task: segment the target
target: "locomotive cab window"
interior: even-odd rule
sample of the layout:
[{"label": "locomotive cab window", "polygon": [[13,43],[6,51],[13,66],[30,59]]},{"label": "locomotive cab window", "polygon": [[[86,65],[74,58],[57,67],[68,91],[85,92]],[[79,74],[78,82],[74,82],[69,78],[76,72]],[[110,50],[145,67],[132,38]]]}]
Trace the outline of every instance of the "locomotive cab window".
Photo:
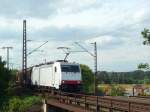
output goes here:
[{"label": "locomotive cab window", "polygon": [[55,72],[57,72],[57,67],[55,67]]},{"label": "locomotive cab window", "polygon": [[61,65],[61,71],[64,72],[80,72],[79,66],[77,65]]}]

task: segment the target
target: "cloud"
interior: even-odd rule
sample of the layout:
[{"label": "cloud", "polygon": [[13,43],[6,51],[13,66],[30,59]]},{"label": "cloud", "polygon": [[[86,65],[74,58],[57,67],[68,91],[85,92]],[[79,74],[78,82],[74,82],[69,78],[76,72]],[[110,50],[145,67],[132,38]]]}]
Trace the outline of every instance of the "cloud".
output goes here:
[{"label": "cloud", "polygon": [[[114,1],[106,0],[101,1],[95,0],[42,0],[23,0],[25,1],[17,0],[0,0],[0,47],[5,46],[13,46],[14,48],[12,51],[13,62],[16,63],[20,60],[19,62],[21,66],[22,40],[22,20],[27,18],[27,38],[32,39],[38,41],[44,41],[48,40],[50,42],[43,47],[39,50],[44,50],[44,52],[35,52],[29,59],[29,65],[36,64],[41,62],[45,59],[50,60],[55,60],[63,57],[65,55],[56,49],[57,47],[61,46],[65,46],[70,47],[75,50],[78,49],[77,46],[72,46],[75,41],[81,42],[89,51],[93,52],[93,47],[89,43],[96,41],[98,45],[98,59],[99,69],[108,70],[115,70],[124,71],[130,70],[135,68],[138,62],[146,61],[148,62],[149,57],[148,53],[149,49],[142,46],[142,40],[140,33],[145,27],[149,28],[150,12],[150,2],[147,0],[136,0],[128,1],[130,0],[122,1],[118,0]],[[75,61],[86,64],[90,65],[91,68],[93,68],[93,58],[89,56],[85,53],[76,53],[78,54],[73,54],[68,58],[72,61]],[[30,42],[32,43],[28,43],[28,50],[30,51],[42,43]],[[1,55],[6,58],[6,53],[3,51],[1,51]]]},{"label": "cloud", "polygon": [[113,37],[108,35],[103,35],[105,36],[95,37],[94,39],[94,37],[85,41],[86,43],[90,43],[97,42],[97,43],[100,47],[101,48],[111,48],[111,49],[115,47],[116,46],[123,45],[123,43],[124,43],[122,38]]},{"label": "cloud", "polygon": [[48,18],[49,16],[54,14],[55,13],[56,13],[55,9],[55,5],[52,5],[56,3],[56,0],[23,0],[25,1],[15,0],[12,1],[8,0],[0,0],[0,15],[4,17],[15,18],[29,18],[33,17],[42,18]]},{"label": "cloud", "polygon": [[62,28],[52,27],[48,27],[41,29],[35,30],[32,32],[31,30],[31,34],[34,39],[34,37],[39,38],[41,38],[51,40],[49,39],[60,41],[66,41],[73,40],[71,41],[86,40],[86,39],[91,37],[96,34],[97,34],[98,30],[95,28],[78,27],[73,27],[67,26]]},{"label": "cloud", "polygon": [[37,0],[24,0],[26,1],[14,0],[12,1],[8,0],[2,1],[4,0],[0,0],[0,15],[4,17],[17,18],[48,18],[54,15],[56,15],[62,13],[76,13],[89,8],[93,5],[95,6],[96,3],[99,3],[95,0],[92,1],[88,0],[82,0],[84,1],[76,0],[77,1],[71,0]]}]

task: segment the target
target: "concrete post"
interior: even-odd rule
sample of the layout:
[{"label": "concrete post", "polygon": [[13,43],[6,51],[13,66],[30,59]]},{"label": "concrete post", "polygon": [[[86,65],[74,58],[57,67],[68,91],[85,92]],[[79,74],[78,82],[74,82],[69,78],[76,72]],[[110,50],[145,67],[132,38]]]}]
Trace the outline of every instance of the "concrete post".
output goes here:
[{"label": "concrete post", "polygon": [[43,103],[43,112],[48,112],[47,103],[46,105],[46,100],[44,98]]}]

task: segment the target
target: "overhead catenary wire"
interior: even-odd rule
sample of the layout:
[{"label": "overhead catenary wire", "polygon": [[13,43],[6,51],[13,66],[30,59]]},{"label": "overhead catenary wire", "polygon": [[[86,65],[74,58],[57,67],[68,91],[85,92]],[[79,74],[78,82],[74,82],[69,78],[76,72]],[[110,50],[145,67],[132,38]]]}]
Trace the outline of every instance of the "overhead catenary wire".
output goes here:
[{"label": "overhead catenary wire", "polygon": [[64,60],[65,62],[70,54],[71,53],[84,52],[86,51],[77,51],[73,50],[75,51],[71,50],[69,49],[71,48],[65,47],[60,47],[56,48],[59,49],[60,51],[60,49],[66,54]]},{"label": "overhead catenary wire", "polygon": [[95,55],[89,51],[87,49],[77,42],[74,43],[84,50],[84,52],[86,52],[90,54],[90,55],[94,57]]},{"label": "overhead catenary wire", "polygon": [[32,53],[36,51],[47,43],[49,42],[47,41],[45,42],[41,45],[33,50],[26,55],[28,56],[32,54]]}]

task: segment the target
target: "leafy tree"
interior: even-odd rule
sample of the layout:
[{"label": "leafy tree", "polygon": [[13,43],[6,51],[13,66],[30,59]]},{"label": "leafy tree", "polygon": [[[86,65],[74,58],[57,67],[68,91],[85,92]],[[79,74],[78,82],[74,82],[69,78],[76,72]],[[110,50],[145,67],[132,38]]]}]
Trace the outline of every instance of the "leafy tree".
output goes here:
[{"label": "leafy tree", "polygon": [[[141,33],[143,39],[144,37],[143,45],[150,45],[150,33],[149,29],[145,28],[144,29]],[[147,63],[142,63],[138,65],[138,69],[145,69],[143,70],[149,69],[149,64]]]},{"label": "leafy tree", "polygon": [[144,29],[141,33],[144,39],[143,44],[146,45],[150,45],[150,33],[149,29],[145,28]]},{"label": "leafy tree", "polygon": [[138,69],[143,70],[141,69],[145,70],[148,70],[149,68],[149,64],[147,63],[142,63],[138,65]]},{"label": "leafy tree", "polygon": [[0,58],[0,94],[6,94],[3,92],[6,92],[6,90],[9,86],[9,82],[11,78],[11,75],[10,71],[6,68],[5,67],[5,62],[2,61],[1,56]]},{"label": "leafy tree", "polygon": [[105,71],[101,71],[101,73],[99,72],[96,73],[101,75],[97,75],[98,83],[102,83],[100,84],[106,83],[110,83],[110,78],[107,72]]},{"label": "leafy tree", "polygon": [[86,65],[81,64],[80,66],[81,68],[82,78],[83,84],[83,88],[84,92],[92,92],[93,91],[94,83],[94,74],[93,74],[91,69]]},{"label": "leafy tree", "polygon": [[150,84],[150,78],[147,76],[145,76],[143,82],[145,84]]}]

